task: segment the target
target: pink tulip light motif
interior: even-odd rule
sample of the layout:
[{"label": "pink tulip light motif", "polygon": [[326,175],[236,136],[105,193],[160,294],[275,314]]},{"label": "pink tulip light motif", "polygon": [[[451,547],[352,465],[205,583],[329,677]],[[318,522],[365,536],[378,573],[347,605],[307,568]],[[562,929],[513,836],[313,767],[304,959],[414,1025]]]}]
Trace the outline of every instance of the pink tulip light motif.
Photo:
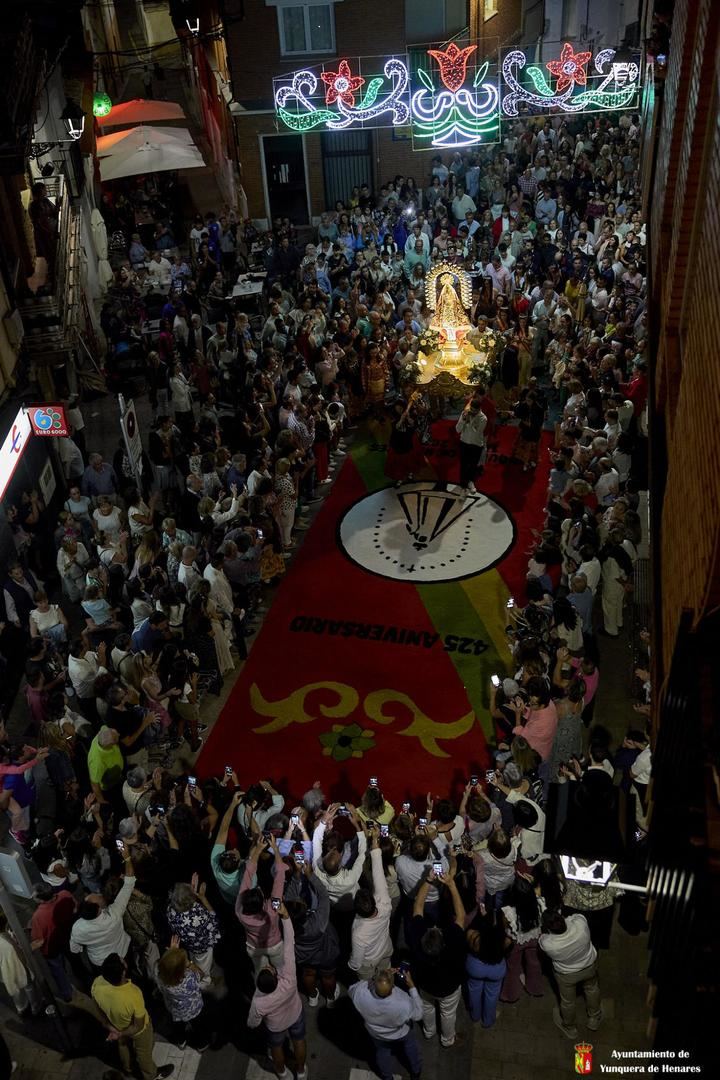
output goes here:
[{"label": "pink tulip light motif", "polygon": [[436,60],[440,68],[440,77],[446,88],[452,93],[456,93],[465,81],[468,61],[473,52],[477,49],[477,45],[472,45],[460,50],[455,43],[451,43],[446,50],[428,50],[428,54]]}]

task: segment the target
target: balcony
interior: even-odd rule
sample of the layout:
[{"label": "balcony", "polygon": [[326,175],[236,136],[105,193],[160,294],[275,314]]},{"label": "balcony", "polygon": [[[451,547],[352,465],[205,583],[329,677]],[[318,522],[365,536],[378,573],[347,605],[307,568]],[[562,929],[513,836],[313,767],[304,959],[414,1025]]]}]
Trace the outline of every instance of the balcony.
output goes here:
[{"label": "balcony", "polygon": [[24,345],[26,354],[40,364],[55,365],[63,363],[76,344],[81,302],[80,269],[81,250],[79,211],[71,203],[63,176],[59,175],[44,180],[49,198],[60,203],[55,279],[52,287],[38,290],[38,295],[24,298],[17,304],[25,330]]}]

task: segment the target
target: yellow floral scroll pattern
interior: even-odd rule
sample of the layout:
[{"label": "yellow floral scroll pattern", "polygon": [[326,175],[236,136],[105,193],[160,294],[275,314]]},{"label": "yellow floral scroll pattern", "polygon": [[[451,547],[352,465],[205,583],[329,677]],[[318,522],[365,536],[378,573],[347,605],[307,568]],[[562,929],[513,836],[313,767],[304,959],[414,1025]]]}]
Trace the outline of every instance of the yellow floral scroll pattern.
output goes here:
[{"label": "yellow floral scroll pattern", "polygon": [[417,737],[426,752],[437,757],[451,756],[437,745],[436,739],[457,739],[470,731],[475,721],[475,714],[471,711],[454,722],[442,723],[433,720],[424,713],[406,693],[390,690],[378,690],[367,695],[364,702],[364,708],[368,719],[379,724],[391,724],[398,716],[386,714],[383,707],[391,703],[399,703],[411,712],[413,716],[412,723],[397,734]]},{"label": "yellow floral scroll pattern", "polygon": [[[251,686],[250,697],[253,710],[261,716],[272,718],[270,722],[252,730],[258,734],[272,734],[296,723],[307,724],[321,716],[335,718],[348,717],[359,707],[360,697],[355,689],[345,684],[336,682],[316,682],[300,688],[282,700],[272,701],[266,700],[256,683]],[[451,756],[438,746],[437,740],[454,740],[468,733],[476,722],[475,714],[471,711],[455,721],[444,723],[433,720],[420,709],[410,696],[403,692],[388,689],[373,691],[366,696],[363,702],[364,715],[369,721],[386,726],[399,719],[406,710],[412,717],[411,724],[396,733],[417,738],[426,752],[432,756],[446,758]],[[307,697],[317,692],[329,693],[337,696],[337,703],[329,705],[321,702],[316,706],[306,706]]]},{"label": "yellow floral scroll pattern", "polygon": [[344,684],[335,682],[317,682],[298,689],[284,699],[274,702],[266,701],[257,684],[253,684],[250,691],[251,706],[255,712],[262,716],[272,717],[271,722],[253,731],[259,734],[270,734],[281,730],[294,723],[306,724],[317,718],[317,714],[309,714],[304,707],[307,696],[317,691],[327,691],[338,695],[338,702],[334,705],[319,704],[316,711],[325,717],[338,718],[349,716],[359,705],[359,695],[354,689]]}]

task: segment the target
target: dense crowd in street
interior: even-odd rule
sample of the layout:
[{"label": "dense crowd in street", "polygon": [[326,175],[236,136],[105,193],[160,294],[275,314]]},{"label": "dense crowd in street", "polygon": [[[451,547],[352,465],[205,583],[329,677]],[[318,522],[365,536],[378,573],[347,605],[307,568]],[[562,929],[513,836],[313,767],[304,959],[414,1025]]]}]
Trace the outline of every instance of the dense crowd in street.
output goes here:
[{"label": "dense crowd in street", "polygon": [[[60,1000],[94,1010],[125,1070],[153,1080],[173,1070],[153,1062],[153,1023],[201,1051],[232,1036],[250,1048],[260,1028],[278,1077],[307,1077],[305,1011],[350,997],[367,1030],[369,1051],[381,1080],[390,1080],[398,1055],[416,1079],[422,1071],[421,1036],[450,1050],[464,1037],[457,1017],[491,1027],[499,1003],[557,991],[556,1026],[570,1040],[602,1024],[597,955],[609,946],[616,891],[568,877],[543,845],[549,785],[574,784],[577,806],[605,806],[614,783],[634,799],[638,843],[642,841],[651,758],[644,720],[651,692],[647,663],[637,667],[637,725],[619,742],[595,708],[605,636],[622,634],[641,540],[640,493],[646,486],[645,226],[640,215],[638,118],[613,114],[510,123],[499,146],[432,158],[429,174],[358,187],[319,220],[313,242],[300,244],[296,225],[285,218],[263,233],[228,210],[183,226],[161,190],[143,183],[107,194],[104,207],[116,274],[102,313],[109,383],[118,390],[142,381],[154,420],[138,464],[121,441],[110,461],[86,442],[81,401],[66,401],[71,434],[60,450],[68,491],[55,518],[34,490],[7,506],[16,554],[5,570],[0,626],[4,726],[0,730],[0,820],[5,845],[23,854],[38,902],[28,933]],[[311,775],[304,791],[277,791],[269,779],[244,774],[240,739],[220,777],[193,774],[205,731],[204,706],[244,660],[268,598],[347,454],[347,440],[367,437],[397,484],[427,465],[422,444],[440,408],[414,385],[420,335],[430,322],[423,279],[438,259],[468,271],[475,281],[470,321],[501,336],[495,377],[469,394],[459,418],[461,487],[472,494],[501,424],[514,424],[517,479],[544,460],[543,431],[553,435],[547,505],[528,564],[527,589],[509,608],[507,671],[492,684],[493,768],[457,792],[431,793],[405,805],[377,779],[334,804]],[[37,1008],[43,991],[4,922],[0,927],[0,980],[21,1014]],[[146,207],[159,222],[151,241],[135,231],[135,212]],[[262,282],[259,305],[234,289],[239,275]]]}]

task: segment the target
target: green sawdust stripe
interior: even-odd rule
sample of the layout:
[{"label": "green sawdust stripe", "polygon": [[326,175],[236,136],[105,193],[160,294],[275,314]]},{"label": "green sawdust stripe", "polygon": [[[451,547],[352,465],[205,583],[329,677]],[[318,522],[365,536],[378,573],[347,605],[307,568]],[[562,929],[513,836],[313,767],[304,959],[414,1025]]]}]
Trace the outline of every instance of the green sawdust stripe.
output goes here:
[{"label": "green sawdust stripe", "polygon": [[367,433],[363,432],[358,434],[352,445],[351,457],[369,492],[375,491],[388,485],[389,481],[385,475],[384,470],[386,455],[385,451],[370,450],[370,441]]},{"label": "green sawdust stripe", "polygon": [[423,585],[415,586],[437,632],[444,638],[450,635],[484,641],[489,647],[478,656],[452,651],[447,652],[464,686],[470,703],[488,740],[494,742],[494,726],[488,710],[490,677],[494,672],[504,673],[506,664],[501,662],[495,640],[496,634],[491,635],[460,582],[455,583]]},{"label": "green sawdust stripe", "polygon": [[505,659],[501,660],[502,668],[499,673],[503,678],[506,674],[511,675],[511,654],[505,629],[509,621],[507,602],[511,595],[505,582],[498,570],[495,569],[466,580],[461,583],[463,589],[482,621],[495,647],[498,656]]}]

